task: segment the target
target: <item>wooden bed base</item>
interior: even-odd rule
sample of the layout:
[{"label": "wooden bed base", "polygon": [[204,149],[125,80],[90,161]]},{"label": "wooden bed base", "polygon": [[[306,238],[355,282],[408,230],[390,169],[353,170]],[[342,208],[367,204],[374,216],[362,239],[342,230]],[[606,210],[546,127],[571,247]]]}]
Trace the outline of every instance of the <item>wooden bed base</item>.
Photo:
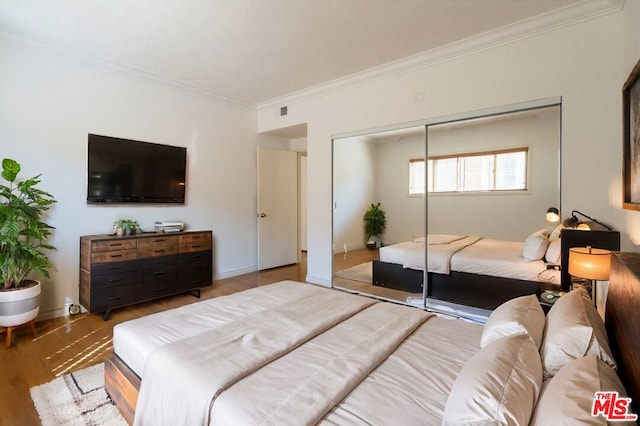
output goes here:
[{"label": "wooden bed base", "polygon": [[141,380],[117,355],[113,354],[105,361],[105,389],[120,412],[129,425],[132,425],[140,386]]},{"label": "wooden bed base", "polygon": [[[606,319],[605,323],[614,356],[618,364],[618,373],[633,401],[633,408],[637,414],[640,406],[640,338],[640,253],[616,253],[612,260],[612,268],[606,304]],[[132,425],[141,379],[119,358],[114,354],[105,363],[105,388],[128,423]],[[486,288],[486,292],[491,293],[490,289]]]},{"label": "wooden bed base", "polygon": [[[541,289],[552,289],[550,284],[538,282],[451,271],[450,275],[432,273],[428,273],[427,297],[433,299],[470,306],[483,309],[492,310],[501,304],[516,297],[534,294],[540,295]],[[373,285],[397,289],[414,293],[423,292],[424,271],[403,268],[402,265],[373,260]]]}]

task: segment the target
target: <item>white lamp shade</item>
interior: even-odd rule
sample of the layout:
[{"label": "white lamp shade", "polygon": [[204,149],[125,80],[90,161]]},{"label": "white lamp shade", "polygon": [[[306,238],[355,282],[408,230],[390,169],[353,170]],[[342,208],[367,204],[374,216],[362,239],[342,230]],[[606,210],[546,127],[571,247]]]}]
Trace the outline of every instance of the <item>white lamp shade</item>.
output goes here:
[{"label": "white lamp shade", "polygon": [[611,256],[611,252],[607,250],[588,247],[575,247],[570,249],[569,254],[569,266],[568,270],[570,275],[580,278],[588,279],[592,280],[605,281],[609,280]]}]

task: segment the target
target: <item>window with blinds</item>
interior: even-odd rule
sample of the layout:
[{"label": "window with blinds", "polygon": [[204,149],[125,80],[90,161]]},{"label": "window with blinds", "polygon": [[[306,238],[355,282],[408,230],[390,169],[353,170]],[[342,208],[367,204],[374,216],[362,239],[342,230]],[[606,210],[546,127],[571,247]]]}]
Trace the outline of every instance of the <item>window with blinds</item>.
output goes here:
[{"label": "window with blinds", "polygon": [[424,159],[410,159],[410,194],[424,194],[425,186],[425,171],[428,175],[428,192],[475,192],[527,190],[527,164],[528,148],[517,148],[513,149],[475,153],[469,153],[444,156],[430,157],[428,161],[426,171]]}]

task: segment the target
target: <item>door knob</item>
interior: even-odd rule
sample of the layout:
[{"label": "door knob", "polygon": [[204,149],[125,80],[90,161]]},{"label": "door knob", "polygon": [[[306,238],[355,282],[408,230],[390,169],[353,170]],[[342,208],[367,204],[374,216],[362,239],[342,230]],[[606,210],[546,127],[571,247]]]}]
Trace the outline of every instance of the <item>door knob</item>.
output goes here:
[{"label": "door knob", "polygon": [[266,214],[264,213],[259,213],[258,217],[259,216],[261,218],[267,217],[266,216]]}]

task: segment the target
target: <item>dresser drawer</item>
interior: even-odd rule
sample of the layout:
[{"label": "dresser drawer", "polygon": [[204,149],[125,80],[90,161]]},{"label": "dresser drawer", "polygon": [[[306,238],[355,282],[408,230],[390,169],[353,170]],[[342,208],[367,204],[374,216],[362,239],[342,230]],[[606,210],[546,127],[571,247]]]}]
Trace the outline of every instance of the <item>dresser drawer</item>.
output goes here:
[{"label": "dresser drawer", "polygon": [[180,275],[183,275],[197,273],[201,271],[206,272],[210,275],[212,268],[212,262],[210,257],[203,258],[192,260],[188,262],[181,262],[179,265],[179,271]]},{"label": "dresser drawer", "polygon": [[211,262],[212,258],[212,253],[210,249],[206,251],[197,251],[181,253],[179,256],[179,264],[181,265],[193,262],[200,262],[204,260]]},{"label": "dresser drawer", "polygon": [[143,238],[139,239],[138,242],[137,247],[142,249],[155,248],[163,246],[172,246],[177,245],[179,241],[177,236],[166,236],[162,235],[162,236]]},{"label": "dresser drawer", "polygon": [[186,253],[206,251],[210,251],[211,247],[210,243],[202,242],[192,242],[188,243],[180,243],[180,253]]},{"label": "dresser drawer", "polygon": [[174,294],[178,292],[178,283],[175,277],[171,278],[167,278],[142,282],[138,283],[138,297],[139,301],[149,300],[168,295]]},{"label": "dresser drawer", "polygon": [[153,280],[163,278],[171,278],[175,280],[177,276],[178,270],[177,263],[172,265],[156,266],[145,268],[140,268],[138,271],[138,281]]},{"label": "dresser drawer", "polygon": [[200,233],[194,233],[179,235],[179,244],[196,243],[203,243],[209,245],[211,244],[211,233],[207,232]]},{"label": "dresser drawer", "polygon": [[135,283],[137,279],[138,274],[136,270],[124,272],[100,275],[92,277],[91,284],[91,291],[95,290],[117,286]]},{"label": "dresser drawer", "polygon": [[[169,237],[148,238],[139,242],[137,252],[139,258],[143,258],[174,255],[178,253],[178,240],[177,236],[173,236]],[[159,242],[153,242],[157,240]]]},{"label": "dresser drawer", "polygon": [[137,270],[138,264],[136,260],[127,260],[129,261],[116,262],[98,263],[91,266],[91,274],[94,278],[99,275],[103,275],[107,274],[128,272]]},{"label": "dresser drawer", "polygon": [[103,252],[119,250],[126,250],[135,249],[137,245],[135,239],[122,239],[120,240],[112,240],[96,241],[92,242],[91,249],[93,253],[99,252]]},{"label": "dresser drawer", "polygon": [[172,254],[174,255],[163,256],[144,258],[138,258],[137,264],[139,268],[148,268],[165,266],[172,265],[177,265],[178,261],[178,254]]},{"label": "dresser drawer", "polygon": [[203,287],[212,286],[211,271],[201,271],[197,273],[187,274],[180,274],[179,281],[179,287],[181,291],[197,289]]},{"label": "dresser drawer", "polygon": [[136,285],[124,285],[110,288],[91,291],[90,312],[100,312],[127,305],[137,302],[137,290]]},{"label": "dresser drawer", "polygon": [[91,256],[92,263],[120,262],[137,258],[137,252],[135,248],[133,249],[129,249],[114,251],[109,251],[92,253]]}]

